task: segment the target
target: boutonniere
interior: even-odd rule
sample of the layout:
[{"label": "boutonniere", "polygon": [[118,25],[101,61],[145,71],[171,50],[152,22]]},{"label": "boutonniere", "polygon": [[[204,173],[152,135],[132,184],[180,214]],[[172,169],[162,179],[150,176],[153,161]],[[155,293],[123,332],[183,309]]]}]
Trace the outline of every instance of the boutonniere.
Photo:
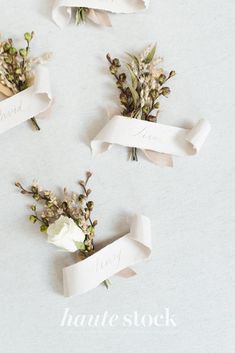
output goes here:
[{"label": "boutonniere", "polygon": [[13,127],[26,120],[30,119],[34,127],[38,130],[41,130],[36,119],[37,115],[45,111],[49,107],[51,100],[48,71],[40,65],[49,61],[51,55],[50,53],[46,53],[39,57],[31,58],[30,45],[34,36],[34,32],[24,34],[25,46],[18,49],[15,45],[13,39],[0,40],[0,92],[5,99],[0,102],[0,133],[5,131],[12,127]]},{"label": "boutonniere", "polygon": [[150,46],[139,55],[128,54],[129,59],[124,66],[118,58],[112,59],[110,55],[106,55],[109,63],[109,70],[116,82],[116,86],[119,90],[120,106],[120,113],[112,118],[94,139],[91,143],[93,153],[97,154],[108,150],[113,143],[130,147],[130,156],[133,161],[138,161],[138,149],[142,150],[148,159],[156,164],[164,166],[173,166],[172,155],[192,155],[197,153],[204,142],[210,130],[210,126],[208,122],[204,120],[200,120],[194,128],[190,130],[159,124],[158,120],[160,113],[160,108],[161,100],[169,96],[171,92],[169,85],[170,81],[176,74],[174,70],[167,72],[161,67],[162,59],[156,56],[156,46]]},{"label": "boutonniere", "polygon": [[90,199],[91,191],[88,184],[92,174],[87,171],[85,180],[79,182],[81,189],[80,193],[71,193],[64,189],[63,196],[59,199],[52,191],[42,189],[38,183],[34,182],[29,189],[24,188],[19,181],[15,184],[22,194],[31,196],[34,200],[28,220],[34,224],[39,224],[39,228],[41,232],[47,234],[47,242],[67,252],[77,254],[78,262],[73,265],[63,269],[64,296],[70,296],[86,292],[94,288],[103,283],[108,287],[110,283],[109,278],[115,274],[125,277],[133,276],[136,273],[128,267],[148,258],[151,252],[151,233],[149,219],[142,215],[134,216],[131,222],[130,232],[97,252],[95,248],[95,234],[98,221],[92,218],[94,206],[94,202]]},{"label": "boutonniere", "polygon": [[86,20],[89,20],[96,24],[106,26],[111,26],[111,22],[108,13],[131,13],[138,12],[147,8],[148,8],[150,0],[137,0],[135,1],[123,0],[73,0],[72,2],[69,0],[56,0],[52,12],[52,16],[54,20],[58,26],[62,27],[69,23],[72,17],[77,25],[86,22]]}]

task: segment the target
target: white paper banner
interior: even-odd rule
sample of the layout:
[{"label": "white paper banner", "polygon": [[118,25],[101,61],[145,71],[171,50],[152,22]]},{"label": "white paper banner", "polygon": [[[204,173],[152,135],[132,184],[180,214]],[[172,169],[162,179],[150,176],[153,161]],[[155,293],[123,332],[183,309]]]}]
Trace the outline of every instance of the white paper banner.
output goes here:
[{"label": "white paper banner", "polygon": [[0,101],[0,133],[2,133],[9,129],[14,127],[27,120],[45,111],[49,108],[52,99],[50,89],[49,74],[47,68],[39,66],[35,72],[35,76],[34,83],[31,87],[10,97]]},{"label": "white paper banner", "polygon": [[151,253],[151,229],[150,220],[146,217],[142,215],[137,215],[133,218],[130,229],[130,232],[94,254],[86,259],[63,269],[64,296],[72,296],[78,294],[82,294],[90,290],[95,288],[104,281],[116,274],[125,277],[129,277],[136,273],[128,267],[132,266],[147,259]]},{"label": "white paper banner", "polygon": [[[55,0],[54,5],[52,11],[52,17],[53,19],[59,27],[63,27],[69,23],[71,19],[72,13],[72,7],[86,7],[90,9],[106,11],[116,13],[133,13],[141,11],[148,8],[150,0]],[[105,23],[106,19],[100,19],[100,24],[109,25]],[[90,15],[90,19],[97,23],[97,21],[94,21],[94,13]]]},{"label": "white paper banner", "polygon": [[[171,155],[180,156],[188,156],[197,154],[205,141],[211,129],[210,125],[206,120],[202,119],[191,129],[187,129],[171,126],[120,116],[116,116],[111,119],[91,142],[92,151],[94,155],[104,152],[111,148],[112,144],[116,144],[129,147],[135,147],[143,150],[148,159],[157,164],[164,164],[170,166],[172,166],[170,161]],[[166,161],[163,160],[167,157]]]}]

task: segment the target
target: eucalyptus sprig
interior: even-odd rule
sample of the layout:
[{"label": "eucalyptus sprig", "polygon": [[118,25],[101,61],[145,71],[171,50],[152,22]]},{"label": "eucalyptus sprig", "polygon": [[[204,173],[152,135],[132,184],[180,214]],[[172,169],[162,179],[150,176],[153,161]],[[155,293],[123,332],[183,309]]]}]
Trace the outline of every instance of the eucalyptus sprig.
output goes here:
[{"label": "eucalyptus sprig", "polygon": [[[168,97],[171,92],[170,88],[167,86],[168,80],[177,74],[173,70],[168,73],[165,73],[162,68],[159,68],[160,58],[155,58],[156,50],[156,46],[151,46],[138,56],[127,54],[130,60],[123,66],[118,58],[111,59],[110,53],[106,55],[107,59],[110,65],[109,68],[111,75],[115,78],[117,89],[118,87],[120,93],[119,95],[121,107],[121,115],[132,118],[144,120],[151,122],[157,122],[160,110],[160,97]],[[131,150],[131,160],[138,161],[137,150],[134,146]]]}]

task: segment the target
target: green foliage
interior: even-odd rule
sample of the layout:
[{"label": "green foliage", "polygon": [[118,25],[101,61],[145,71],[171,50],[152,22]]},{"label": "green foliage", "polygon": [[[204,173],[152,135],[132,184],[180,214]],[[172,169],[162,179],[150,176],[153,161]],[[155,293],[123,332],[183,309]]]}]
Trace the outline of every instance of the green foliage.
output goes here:
[{"label": "green foliage", "polygon": [[75,23],[78,25],[85,22],[86,20],[86,19],[89,9],[85,7],[77,7],[75,10]]}]

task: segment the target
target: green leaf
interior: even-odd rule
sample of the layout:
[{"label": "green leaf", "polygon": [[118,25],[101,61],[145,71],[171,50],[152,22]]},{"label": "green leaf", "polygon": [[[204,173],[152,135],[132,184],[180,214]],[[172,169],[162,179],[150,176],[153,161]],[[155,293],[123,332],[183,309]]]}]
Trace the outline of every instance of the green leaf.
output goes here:
[{"label": "green leaf", "polygon": [[138,79],[134,73],[131,66],[128,64],[126,65],[131,77],[131,86],[129,86],[129,88],[131,92],[133,99],[135,105],[136,105],[139,98],[138,92],[136,90],[138,86]]},{"label": "green leaf", "polygon": [[131,93],[134,101],[135,107],[137,104],[137,102],[139,98],[139,96],[136,90],[131,86],[129,86]]},{"label": "green leaf", "polygon": [[145,64],[150,64],[152,61],[155,55],[156,51],[156,45],[154,46],[153,47],[147,56],[144,61]]},{"label": "green leaf", "polygon": [[75,241],[74,242],[78,250],[85,250],[86,248],[84,243],[83,242],[79,242]]},{"label": "green leaf", "polygon": [[84,7],[77,7],[75,11],[75,21],[78,26],[81,23],[85,22],[87,13],[88,12],[88,8]]},{"label": "green leaf", "polygon": [[140,64],[139,59],[134,55],[127,53],[126,53],[134,62],[136,66],[136,67],[139,71]]},{"label": "green leaf", "polygon": [[75,22],[77,26],[81,21],[81,18],[79,10],[77,8],[75,15]]},{"label": "green leaf", "polygon": [[130,74],[132,83],[132,87],[136,90],[136,89],[138,85],[138,80],[132,69],[132,67],[128,64],[127,63],[127,68]]}]

